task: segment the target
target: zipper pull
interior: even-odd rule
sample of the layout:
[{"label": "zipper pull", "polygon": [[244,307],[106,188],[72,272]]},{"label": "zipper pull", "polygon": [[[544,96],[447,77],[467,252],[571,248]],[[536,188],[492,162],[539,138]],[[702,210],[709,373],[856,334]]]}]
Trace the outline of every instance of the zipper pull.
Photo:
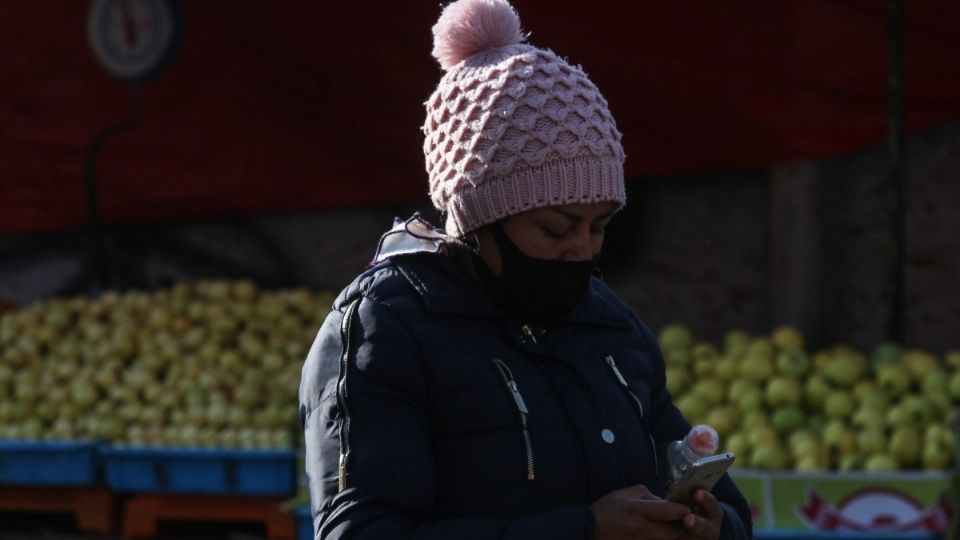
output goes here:
[{"label": "zipper pull", "polygon": [[626,391],[637,406],[641,418],[645,416],[644,408],[641,402],[629,387],[629,385],[617,366],[612,355],[606,355],[605,360],[618,381]]},{"label": "zipper pull", "polygon": [[341,453],[339,457],[338,476],[339,474],[339,491],[342,492],[346,487],[346,465],[345,454]]},{"label": "zipper pull", "polygon": [[613,372],[619,383],[625,388],[629,388],[629,385],[616,365],[614,358],[610,355],[605,357],[606,362],[609,366]]},{"label": "zipper pull", "polygon": [[511,394],[519,411],[524,414],[528,414],[528,410],[513,376],[513,375],[508,366],[499,359],[494,357],[493,361],[500,372],[504,382]]},{"label": "zipper pull", "polygon": [[524,414],[528,414],[529,412],[515,381],[511,380],[508,385],[518,409]]},{"label": "zipper pull", "polygon": [[521,326],[521,332],[535,344],[539,344],[538,343],[531,329],[526,323]]}]

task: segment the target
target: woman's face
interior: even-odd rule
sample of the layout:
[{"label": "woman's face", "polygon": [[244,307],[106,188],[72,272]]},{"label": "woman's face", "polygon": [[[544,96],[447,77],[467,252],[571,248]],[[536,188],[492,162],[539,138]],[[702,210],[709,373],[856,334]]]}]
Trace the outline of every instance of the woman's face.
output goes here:
[{"label": "woman's face", "polygon": [[[504,218],[502,222],[504,230],[515,245],[529,257],[548,260],[581,261],[590,260],[600,253],[603,244],[605,228],[618,208],[614,202],[598,202],[545,207],[532,210]],[[482,229],[477,234],[483,258],[495,273],[499,273],[501,266],[498,248],[490,230]]]}]

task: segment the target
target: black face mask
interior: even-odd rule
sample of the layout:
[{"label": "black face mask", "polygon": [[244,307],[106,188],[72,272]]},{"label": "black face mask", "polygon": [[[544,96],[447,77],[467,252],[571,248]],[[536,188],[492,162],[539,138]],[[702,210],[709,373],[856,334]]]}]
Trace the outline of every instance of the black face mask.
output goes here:
[{"label": "black face mask", "polygon": [[495,304],[512,317],[523,320],[550,321],[562,318],[585,299],[589,288],[590,277],[594,274],[596,267],[596,258],[585,261],[561,261],[532,258],[523,253],[508,237],[499,221],[490,226],[499,249],[502,269],[498,277],[476,253],[475,263],[481,283],[493,300]]}]

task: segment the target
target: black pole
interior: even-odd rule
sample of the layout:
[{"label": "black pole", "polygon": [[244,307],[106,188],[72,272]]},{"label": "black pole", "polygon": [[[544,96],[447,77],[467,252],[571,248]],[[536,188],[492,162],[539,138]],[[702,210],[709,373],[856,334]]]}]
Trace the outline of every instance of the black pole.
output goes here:
[{"label": "black pole", "polygon": [[891,284],[891,303],[887,334],[890,340],[902,343],[904,338],[905,285],[905,264],[906,234],[904,216],[905,192],[902,165],[903,149],[904,91],[903,52],[904,48],[902,0],[887,0],[888,58],[887,113],[888,120],[887,139],[887,190],[889,199],[891,252],[890,256]]},{"label": "black pole", "polygon": [[134,113],[132,117],[120,123],[108,127],[95,134],[84,155],[83,180],[86,204],[88,212],[88,229],[94,250],[94,265],[100,291],[107,289],[111,286],[108,269],[110,261],[108,255],[100,217],[99,198],[96,174],[96,163],[99,152],[105,141],[109,138],[139,125],[141,121],[139,103],[139,89],[135,86],[130,86],[130,100]]}]

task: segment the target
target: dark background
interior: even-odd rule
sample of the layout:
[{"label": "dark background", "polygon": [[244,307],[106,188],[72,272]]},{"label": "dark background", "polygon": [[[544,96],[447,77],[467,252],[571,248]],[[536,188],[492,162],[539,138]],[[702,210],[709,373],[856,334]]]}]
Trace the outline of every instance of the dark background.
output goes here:
[{"label": "dark background", "polygon": [[[392,218],[419,210],[431,216],[421,146],[422,105],[442,74],[430,54],[430,28],[441,10],[434,1],[352,3],[220,1],[182,2],[183,46],[167,71],[133,87],[102,71],[86,43],[87,2],[13,0],[0,4],[0,121],[0,296],[23,306],[54,295],[93,294],[107,288],[151,288],[198,277],[252,277],[266,288],[299,285],[338,290],[363,267]],[[760,333],[782,323],[798,324],[817,347],[843,341],[866,348],[884,339],[893,307],[893,226],[886,153],[889,39],[885,1],[694,2],[646,3],[516,0],[516,6],[533,45],[549,47],[583,67],[605,94],[624,137],[630,202],[611,227],[604,262],[607,278],[651,327],[682,319],[709,340],[736,326]],[[943,352],[958,345],[953,331],[960,326],[960,241],[955,207],[960,197],[960,37],[954,28],[960,5],[944,0],[905,3],[903,26],[905,137],[903,168],[905,222],[903,335],[905,343]],[[83,187],[84,157],[96,133],[136,116],[140,124],[105,141],[96,160],[102,235],[91,234]]]}]

